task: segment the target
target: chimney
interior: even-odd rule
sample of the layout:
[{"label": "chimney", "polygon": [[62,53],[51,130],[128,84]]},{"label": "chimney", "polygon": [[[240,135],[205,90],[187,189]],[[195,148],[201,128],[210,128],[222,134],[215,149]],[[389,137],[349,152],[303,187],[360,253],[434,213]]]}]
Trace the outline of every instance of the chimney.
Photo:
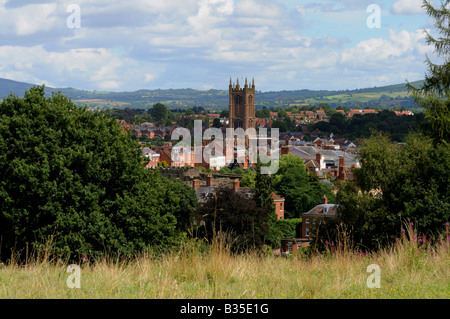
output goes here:
[{"label": "chimney", "polygon": [[240,183],[239,179],[235,179],[233,183],[234,191],[235,192],[237,192],[238,191],[240,187]]},{"label": "chimney", "polygon": [[322,204],[327,204],[327,198],[325,194],[322,199]]},{"label": "chimney", "polygon": [[344,156],[340,156],[339,159],[339,168],[345,168],[345,160]]},{"label": "chimney", "polygon": [[345,159],[342,155],[340,158],[339,156],[339,174],[338,176],[340,180],[344,180],[346,179],[345,164]]},{"label": "chimney", "polygon": [[289,154],[290,152],[289,146],[282,146],[281,149],[281,155]]},{"label": "chimney", "polygon": [[318,162],[319,166],[319,170],[323,169],[322,168],[321,162],[322,156],[320,152],[319,152],[317,153],[316,154],[316,161]]},{"label": "chimney", "polygon": [[206,178],[207,186],[214,186],[214,183],[212,174],[208,174]]},{"label": "chimney", "polygon": [[193,184],[193,186],[194,190],[198,189],[200,186],[200,181],[198,179],[194,179]]},{"label": "chimney", "polygon": [[316,161],[320,163],[321,159],[321,153],[319,152],[317,153],[316,154]]}]

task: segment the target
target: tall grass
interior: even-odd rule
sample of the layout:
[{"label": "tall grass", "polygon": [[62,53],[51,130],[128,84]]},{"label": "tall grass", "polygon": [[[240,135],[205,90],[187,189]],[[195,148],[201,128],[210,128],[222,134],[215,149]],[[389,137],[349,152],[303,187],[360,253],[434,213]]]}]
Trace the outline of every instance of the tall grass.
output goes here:
[{"label": "tall grass", "polygon": [[[410,230],[392,246],[369,254],[353,251],[347,245],[332,251],[306,257],[300,252],[286,258],[260,253],[235,255],[230,252],[231,239],[222,233],[211,245],[197,239],[188,240],[169,253],[160,255],[150,252],[142,253],[129,260],[107,257],[85,261],[80,260],[81,274],[81,288],[69,289],[66,282],[70,274],[66,272],[69,259],[51,258],[44,252],[30,257],[24,265],[13,258],[7,263],[0,265],[0,298],[50,298],[54,299],[69,298],[113,298],[216,299],[225,298],[229,299],[320,298],[449,298],[449,238],[441,236],[440,243],[422,242]],[[367,287],[367,279],[371,274],[366,271],[370,264],[379,264],[381,271],[381,288],[371,288]]]}]

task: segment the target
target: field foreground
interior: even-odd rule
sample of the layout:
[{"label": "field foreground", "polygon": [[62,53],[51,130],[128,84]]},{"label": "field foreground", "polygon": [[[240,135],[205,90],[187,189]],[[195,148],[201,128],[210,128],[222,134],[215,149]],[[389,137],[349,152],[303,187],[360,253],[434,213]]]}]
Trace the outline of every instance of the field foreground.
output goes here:
[{"label": "field foreground", "polygon": [[[190,242],[172,253],[158,258],[150,253],[138,256],[132,260],[113,261],[107,258],[81,263],[79,280],[80,288],[69,288],[68,284],[71,274],[67,272],[68,263],[61,260],[53,261],[45,257],[38,257],[24,265],[9,263],[0,265],[0,298],[27,299],[82,299],[86,298],[105,299],[159,299],[221,299],[271,299],[278,298],[299,299],[345,298],[350,299],[383,298],[408,299],[413,298],[450,299],[448,243],[433,248],[425,245],[418,248],[416,244],[410,242],[400,243],[398,247],[372,254],[358,254],[346,251],[317,255],[309,258],[299,255],[286,257],[243,255],[233,255],[222,245],[204,246],[194,242]],[[380,288],[370,288],[374,273],[367,270],[368,265],[378,264],[380,271]]]}]

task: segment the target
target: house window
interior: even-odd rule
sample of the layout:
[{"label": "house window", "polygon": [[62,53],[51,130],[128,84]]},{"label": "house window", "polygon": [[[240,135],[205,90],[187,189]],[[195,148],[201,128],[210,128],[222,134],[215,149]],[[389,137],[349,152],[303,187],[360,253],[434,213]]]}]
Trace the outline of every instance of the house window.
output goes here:
[{"label": "house window", "polygon": [[282,212],[283,208],[283,203],[281,203],[280,205],[280,209]]},{"label": "house window", "polygon": [[316,219],[313,219],[312,222],[315,226],[316,223]]},{"label": "house window", "polygon": [[308,217],[305,221],[306,224],[309,224],[309,219]]},{"label": "house window", "polygon": [[305,231],[305,237],[309,237],[309,228],[306,228]]}]

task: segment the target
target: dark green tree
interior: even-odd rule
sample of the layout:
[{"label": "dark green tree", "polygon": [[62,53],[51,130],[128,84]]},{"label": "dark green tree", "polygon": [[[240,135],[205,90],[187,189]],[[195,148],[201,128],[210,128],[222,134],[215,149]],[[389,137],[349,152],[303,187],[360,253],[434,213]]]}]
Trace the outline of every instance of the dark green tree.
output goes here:
[{"label": "dark green tree", "polygon": [[154,122],[158,124],[165,124],[169,117],[169,111],[165,105],[160,103],[155,103],[149,111],[150,114]]},{"label": "dark green tree", "polygon": [[408,88],[412,93],[416,103],[425,108],[426,116],[428,123],[428,133],[437,141],[444,141],[448,142],[450,139],[450,57],[450,29],[449,25],[450,19],[450,12],[448,7],[450,0],[441,1],[439,6],[435,7],[429,1],[423,0],[423,6],[430,17],[434,19],[436,28],[441,37],[433,37],[427,30],[427,35],[426,40],[428,45],[434,46],[436,55],[443,60],[442,64],[433,63],[427,55],[426,59],[426,63],[428,67],[428,72],[425,76],[423,87],[417,88],[408,83]]},{"label": "dark green tree", "polygon": [[260,207],[252,197],[248,197],[245,193],[235,192],[233,188],[227,187],[218,187],[215,192],[209,194],[205,202],[198,207],[197,216],[204,220],[204,227],[199,229],[199,236],[203,235],[209,240],[213,240],[220,232],[228,234],[233,240],[228,243],[233,252],[244,252],[250,249],[259,249],[263,247],[266,237],[269,233],[269,217],[264,209]]},{"label": "dark green tree", "polygon": [[176,179],[170,179],[162,177],[161,178],[165,186],[164,193],[160,195],[163,196],[164,200],[167,204],[165,207],[166,212],[171,214],[176,217],[177,223],[177,229],[181,231],[185,231],[187,226],[190,224],[190,219],[197,207],[198,200],[195,191],[192,187],[188,186],[184,183]]},{"label": "dark green tree", "polygon": [[301,214],[307,212],[315,206],[321,203],[321,199],[325,193],[330,203],[334,201],[334,196],[330,188],[327,184],[321,183],[315,175],[308,173],[302,159],[294,154],[281,155],[279,162],[279,167],[278,171],[273,177],[273,187],[277,194],[285,198],[285,214],[287,218],[300,218]]},{"label": "dark green tree", "polygon": [[229,118],[229,110],[222,110],[220,114],[220,117],[223,118]]},{"label": "dark green tree", "polygon": [[445,143],[434,144],[432,138],[415,133],[407,136],[404,146],[392,142],[387,136],[377,133],[364,142],[359,154],[361,158],[362,166],[354,171],[358,181],[357,185],[340,184],[337,199],[339,205],[338,216],[344,223],[354,229],[355,241],[375,249],[393,242],[395,238],[400,236],[400,232],[405,223],[413,222],[420,232],[430,235],[437,235],[444,227],[445,223],[449,220],[450,198],[450,146]]},{"label": "dark green tree", "polygon": [[176,234],[176,220],[173,208],[170,212],[165,207],[172,204],[172,199],[161,196],[165,191],[167,184],[162,182],[157,172],[145,169],[140,145],[131,139],[130,134],[124,134],[116,119],[112,119],[100,112],[91,112],[74,104],[66,96],[55,94],[49,98],[44,97],[44,86],[31,88],[22,98],[12,95],[2,101],[0,107],[0,230],[2,241],[2,258],[9,257],[12,249],[21,250],[27,242],[36,248],[53,236],[54,253],[64,253],[100,255],[106,252],[118,252],[129,255],[152,245],[169,246],[174,242]]},{"label": "dark green tree", "polygon": [[219,118],[215,118],[213,121],[212,127],[213,126],[215,128],[220,128],[218,129],[222,128],[223,125],[222,124],[220,119]]}]

